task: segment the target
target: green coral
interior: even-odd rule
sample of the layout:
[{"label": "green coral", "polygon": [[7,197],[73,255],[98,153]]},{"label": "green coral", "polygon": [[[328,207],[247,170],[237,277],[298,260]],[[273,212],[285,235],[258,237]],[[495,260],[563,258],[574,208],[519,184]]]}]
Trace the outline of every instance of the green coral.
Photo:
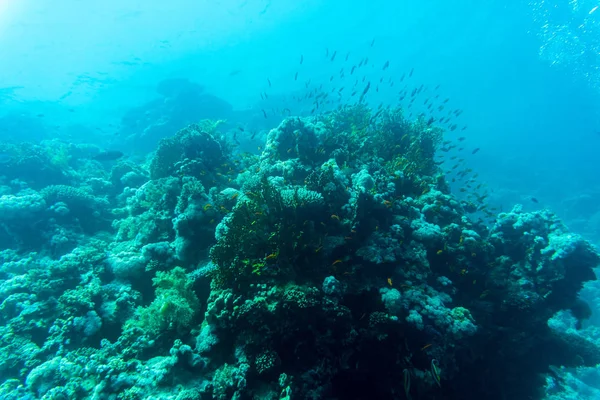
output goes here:
[{"label": "green coral", "polygon": [[423,116],[412,122],[405,117],[402,108],[387,108],[374,112],[364,104],[342,107],[330,114],[323,122],[326,128],[320,137],[323,147],[327,153],[335,152],[339,154],[339,149],[343,149],[347,155],[342,159],[336,156],[337,162],[353,164],[371,161],[375,158],[382,158],[389,161],[387,167],[391,173],[401,170],[408,174],[416,174],[422,177],[432,175],[438,170],[434,160],[435,151],[441,143],[443,135],[443,130],[429,125]]},{"label": "green coral", "polygon": [[189,327],[199,307],[199,300],[192,288],[192,282],[187,278],[184,268],[178,267],[166,272],[157,272],[156,276],[153,280],[156,298],[148,307],[142,307],[138,308],[135,318],[126,323],[130,327],[137,326],[152,334],[157,334],[167,330],[181,331]]},{"label": "green coral", "polygon": [[255,191],[247,191],[234,208],[217,227],[216,236],[217,242],[210,250],[211,259],[217,267],[212,274],[216,284],[221,285],[235,281],[249,281],[258,275],[265,276],[267,271],[272,276],[289,276],[315,258],[315,249],[319,247],[325,233],[318,230],[325,226],[318,223],[327,220],[322,196],[318,193],[301,187],[291,187],[282,190],[275,186],[268,178],[263,176],[261,186]]}]

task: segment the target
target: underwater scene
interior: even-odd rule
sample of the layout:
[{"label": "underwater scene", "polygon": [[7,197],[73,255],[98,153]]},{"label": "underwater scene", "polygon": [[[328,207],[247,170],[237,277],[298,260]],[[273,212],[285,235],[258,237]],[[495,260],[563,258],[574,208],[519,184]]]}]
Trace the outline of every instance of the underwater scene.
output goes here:
[{"label": "underwater scene", "polygon": [[600,177],[600,3],[596,0],[426,1],[290,0],[0,0],[0,400],[23,400],[230,400],[600,400]]}]

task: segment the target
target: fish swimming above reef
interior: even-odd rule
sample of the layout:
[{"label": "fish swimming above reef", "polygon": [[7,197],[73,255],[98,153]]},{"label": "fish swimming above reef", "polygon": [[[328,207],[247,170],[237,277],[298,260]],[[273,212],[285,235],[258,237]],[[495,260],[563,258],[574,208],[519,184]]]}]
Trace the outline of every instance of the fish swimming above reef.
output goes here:
[{"label": "fish swimming above reef", "polygon": [[103,151],[99,153],[92,157],[94,160],[99,161],[112,161],[117,160],[123,157],[124,155],[125,154],[120,151],[116,150],[106,150],[108,151]]}]

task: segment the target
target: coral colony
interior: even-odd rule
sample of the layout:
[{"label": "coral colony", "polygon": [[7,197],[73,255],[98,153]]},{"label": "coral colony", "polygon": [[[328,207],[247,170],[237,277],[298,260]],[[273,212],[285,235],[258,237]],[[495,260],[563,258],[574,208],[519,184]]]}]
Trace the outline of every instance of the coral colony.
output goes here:
[{"label": "coral colony", "polygon": [[470,203],[457,199],[435,155],[445,146],[445,131],[421,116],[410,119],[401,108],[372,109],[361,103],[314,116],[288,117],[268,133],[257,154],[240,153],[217,124],[209,121],[191,125],[162,140],[145,166],[119,155],[109,169],[89,146],[49,142],[33,145],[2,145],[4,185],[0,186],[0,238],[5,249],[0,254],[0,366],[2,399],[532,399],[541,399],[554,367],[594,366],[600,362],[600,348],[573,330],[559,329],[549,321],[559,312],[569,310],[581,320],[589,317],[577,296],[584,282],[595,279],[593,269],[600,263],[600,256],[589,243],[567,229],[550,211],[525,212],[519,207],[497,214],[489,224],[470,218]]}]

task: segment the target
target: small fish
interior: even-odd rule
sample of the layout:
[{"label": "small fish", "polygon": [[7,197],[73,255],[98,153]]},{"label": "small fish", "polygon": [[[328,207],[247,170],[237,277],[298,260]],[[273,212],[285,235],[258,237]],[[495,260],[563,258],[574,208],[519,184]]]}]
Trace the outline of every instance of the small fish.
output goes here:
[{"label": "small fish", "polygon": [[392,278],[390,277],[388,277],[387,280],[388,285],[391,287],[393,284]]},{"label": "small fish", "polygon": [[363,91],[361,97],[365,96],[369,90],[371,85],[369,81]]},{"label": "small fish", "polygon": [[267,115],[266,111],[263,109],[261,109],[261,110],[263,114],[265,119],[268,118]]},{"label": "small fish", "polygon": [[267,81],[270,88],[272,86],[271,82],[269,78],[267,78]]},{"label": "small fish", "polygon": [[300,57],[300,64],[304,64],[303,63],[304,58],[302,54]]},{"label": "small fish", "polygon": [[475,148],[472,152],[472,154],[477,154],[475,153],[479,152],[480,148]]},{"label": "small fish", "polygon": [[373,46],[375,42],[375,38],[374,37],[370,44],[370,47],[374,47]]},{"label": "small fish", "polygon": [[536,197],[531,197],[530,200],[534,203],[538,204],[539,203],[538,199],[534,198]]},{"label": "small fish", "polygon": [[116,150],[106,150],[108,151],[103,151],[93,156],[93,159],[99,161],[113,161],[121,158],[125,155],[120,151]]},{"label": "small fish", "polygon": [[337,54],[337,51],[334,51],[332,56],[330,60],[330,61],[334,61]]},{"label": "small fish", "polygon": [[414,70],[414,69],[413,67],[410,71],[408,76],[409,78],[412,77]]},{"label": "small fish", "polygon": [[389,61],[386,61],[384,65],[383,66],[382,70],[386,70],[389,66]]},{"label": "small fish", "polygon": [[296,72],[294,78],[295,81],[297,81],[298,76],[298,72]]},{"label": "small fish", "polygon": [[348,61],[350,53],[351,52],[348,52],[345,58],[345,61]]},{"label": "small fish", "polygon": [[333,266],[335,265],[344,262],[340,259],[338,259],[334,261],[331,265]]},{"label": "small fish", "polygon": [[422,351],[423,351],[432,346],[432,344],[430,343],[428,344],[427,344],[420,349]]},{"label": "small fish", "polygon": [[410,399],[411,376],[410,372],[408,368],[407,368],[403,370],[403,383],[406,399]]},{"label": "small fish", "polygon": [[433,379],[440,388],[441,386],[441,380],[439,367],[439,363],[436,359],[432,359],[430,371],[433,378]]}]

